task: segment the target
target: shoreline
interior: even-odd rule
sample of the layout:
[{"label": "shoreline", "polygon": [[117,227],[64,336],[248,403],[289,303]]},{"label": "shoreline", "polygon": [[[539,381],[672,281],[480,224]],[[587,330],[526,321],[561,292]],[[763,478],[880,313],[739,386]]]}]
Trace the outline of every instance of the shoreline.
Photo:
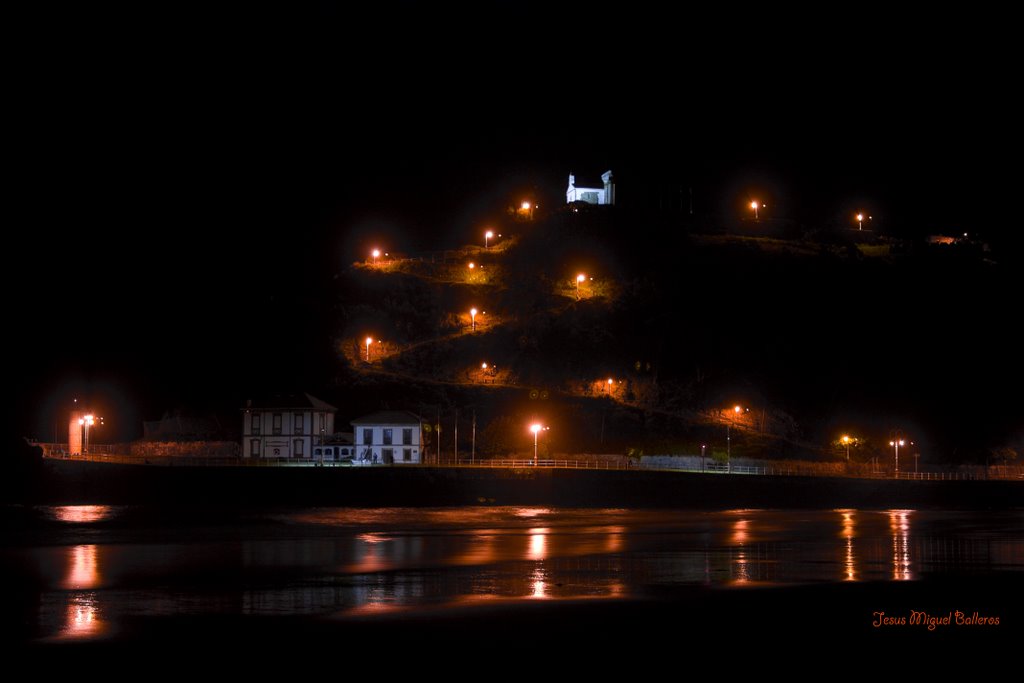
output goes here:
[{"label": "shoreline", "polygon": [[404,507],[434,507],[476,505],[554,505],[568,507],[608,507],[730,509],[737,508],[862,509],[1024,509],[1024,480],[930,481],[704,473],[640,470],[589,470],[546,468],[373,467],[369,468],[268,468],[164,467],[45,459],[10,480],[5,502],[41,504],[85,504],[318,505]]}]

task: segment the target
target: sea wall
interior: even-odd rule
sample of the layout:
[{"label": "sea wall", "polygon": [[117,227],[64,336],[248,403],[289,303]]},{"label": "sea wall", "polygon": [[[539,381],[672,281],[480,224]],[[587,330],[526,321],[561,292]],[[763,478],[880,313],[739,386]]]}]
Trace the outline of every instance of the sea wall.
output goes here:
[{"label": "sea wall", "polygon": [[435,467],[297,468],[143,466],[46,459],[36,471],[36,481],[19,489],[31,493],[32,502],[69,503],[261,504],[367,506],[441,506],[474,504],[609,507],[748,508],[838,508],[889,509],[893,508],[1000,509],[1024,507],[1024,481],[917,481],[821,477],[735,475],[643,470],[582,470],[543,468],[439,468]]}]

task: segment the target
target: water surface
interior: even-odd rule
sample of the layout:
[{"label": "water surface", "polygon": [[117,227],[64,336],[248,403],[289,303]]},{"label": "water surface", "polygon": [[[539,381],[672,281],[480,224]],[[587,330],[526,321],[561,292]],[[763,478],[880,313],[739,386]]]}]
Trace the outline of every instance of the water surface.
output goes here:
[{"label": "water surface", "polygon": [[715,589],[863,582],[911,582],[946,576],[979,577],[1024,573],[1024,514],[1013,513],[826,510],[822,511],[736,510],[711,512],[497,507],[426,509],[361,509],[327,508],[282,511],[166,510],[110,506],[5,508],[5,543],[0,549],[0,564],[17,606],[4,617],[22,639],[42,641],[84,641],[121,636],[139,619],[279,616],[335,620],[371,618],[375,615],[447,610],[476,604],[643,599],[675,586],[702,586]]}]

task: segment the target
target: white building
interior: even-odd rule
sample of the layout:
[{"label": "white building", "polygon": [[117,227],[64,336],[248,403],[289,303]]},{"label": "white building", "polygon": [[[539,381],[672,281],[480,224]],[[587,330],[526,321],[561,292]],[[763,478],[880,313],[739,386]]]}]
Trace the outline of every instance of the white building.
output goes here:
[{"label": "white building", "polygon": [[352,421],[355,449],[355,461],[365,463],[400,464],[418,464],[423,462],[422,451],[422,427],[424,420],[413,413],[405,411],[381,411]]},{"label": "white building", "polygon": [[611,170],[602,174],[601,179],[604,187],[588,187],[576,186],[576,176],[570,173],[567,194],[567,203],[580,201],[598,205],[613,205],[615,201],[615,187]]},{"label": "white building", "polygon": [[323,445],[327,437],[333,433],[336,408],[308,394],[300,394],[275,396],[267,399],[247,401],[243,417],[242,458],[311,458],[314,454],[314,447]]}]

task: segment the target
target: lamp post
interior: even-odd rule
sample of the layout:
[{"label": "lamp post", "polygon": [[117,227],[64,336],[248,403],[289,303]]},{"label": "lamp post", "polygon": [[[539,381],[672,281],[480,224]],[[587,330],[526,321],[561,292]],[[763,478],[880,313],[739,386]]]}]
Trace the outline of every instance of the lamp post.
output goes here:
[{"label": "lamp post", "polygon": [[901,438],[895,438],[890,441],[890,446],[893,446],[895,451],[895,472],[898,476],[899,468],[899,448],[905,445],[905,440]]},{"label": "lamp post", "polygon": [[376,265],[378,259],[381,254],[380,250],[375,248],[376,249],[373,249],[371,253],[374,265],[375,263]]},{"label": "lamp post", "polygon": [[701,472],[705,472],[705,456],[706,444],[701,444]]},{"label": "lamp post", "polygon": [[752,200],[750,206],[754,210],[755,214],[755,221],[759,220],[759,209],[761,205],[757,200]]},{"label": "lamp post", "polygon": [[858,229],[861,230],[863,229],[863,222],[864,216],[862,213],[858,213],[857,215],[856,213],[856,219],[858,223]]},{"label": "lamp post", "polygon": [[576,296],[577,300],[580,300],[580,291],[579,287],[580,283],[584,281],[587,277],[583,274],[578,274],[576,277]]},{"label": "lamp post", "polygon": [[366,337],[365,341],[366,349],[366,362],[369,363],[370,361],[370,346],[374,340],[370,337]]},{"label": "lamp post", "polygon": [[530,426],[530,430],[534,436],[534,463],[535,467],[539,465],[538,454],[538,438],[539,432],[543,429],[542,425],[538,423],[535,423]]},{"label": "lamp post", "polygon": [[79,419],[79,425],[84,426],[84,430],[83,453],[88,453],[89,431],[90,427],[94,425],[95,419],[91,413]]},{"label": "lamp post", "polygon": [[478,312],[475,307],[470,309],[471,321],[471,329],[474,333],[476,327],[475,318]]},{"label": "lamp post", "polygon": [[489,249],[489,241],[494,235],[493,231],[489,230],[487,230],[484,235],[485,237],[485,249]]},{"label": "lamp post", "polygon": [[606,393],[610,393],[611,392],[614,381],[612,378],[608,378],[606,384]]},{"label": "lamp post", "polygon": [[850,444],[852,440],[848,435],[843,435],[841,438],[842,443],[844,444],[846,448],[847,462],[851,461],[850,460]]}]

